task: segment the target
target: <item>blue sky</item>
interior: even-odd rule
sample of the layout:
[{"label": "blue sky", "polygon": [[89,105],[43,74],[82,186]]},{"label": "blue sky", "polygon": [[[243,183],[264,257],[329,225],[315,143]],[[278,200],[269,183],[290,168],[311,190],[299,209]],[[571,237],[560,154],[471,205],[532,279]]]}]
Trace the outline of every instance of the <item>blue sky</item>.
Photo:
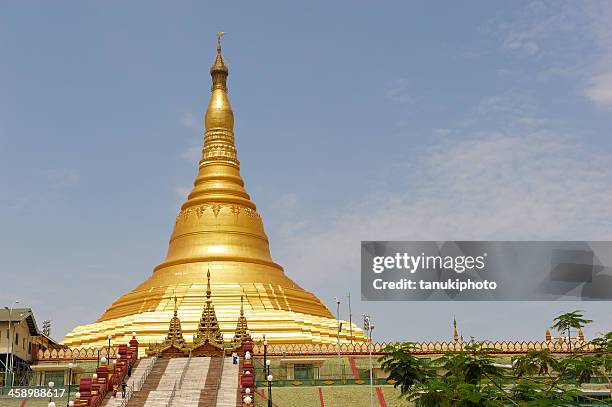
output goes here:
[{"label": "blue sky", "polygon": [[222,4],[205,2],[5,2],[0,11],[0,271],[0,304],[17,299],[35,309],[38,319],[52,318],[54,336],[60,337],[75,325],[94,321],[111,301],[144,280],[164,257],[175,214],[191,186],[197,164],[217,31],[225,31],[224,54],[230,69],[230,96],[236,116],[236,140],[246,185],[263,216],[275,260],[284,266],[289,276],[331,305],[334,296],[353,292],[353,313],[372,312],[380,339],[449,339],[452,317],[456,315],[465,337],[539,339],[558,311],[580,308],[596,321],[586,335],[609,329],[612,324],[606,303],[423,303],[359,303],[359,240],[476,239],[612,239],[612,28],[612,7],[605,1],[428,2],[271,2]]}]

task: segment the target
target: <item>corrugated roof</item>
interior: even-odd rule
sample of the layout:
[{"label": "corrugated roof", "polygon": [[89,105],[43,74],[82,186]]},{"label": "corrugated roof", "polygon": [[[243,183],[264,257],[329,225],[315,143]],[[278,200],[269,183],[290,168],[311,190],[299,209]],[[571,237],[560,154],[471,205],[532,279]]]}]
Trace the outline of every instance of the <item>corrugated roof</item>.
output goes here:
[{"label": "corrugated roof", "polygon": [[26,320],[30,331],[30,334],[34,336],[39,334],[38,328],[32,311],[30,308],[15,308],[11,310],[7,307],[2,307],[0,310],[0,322],[9,322],[9,314],[10,316],[10,323],[18,323]]}]

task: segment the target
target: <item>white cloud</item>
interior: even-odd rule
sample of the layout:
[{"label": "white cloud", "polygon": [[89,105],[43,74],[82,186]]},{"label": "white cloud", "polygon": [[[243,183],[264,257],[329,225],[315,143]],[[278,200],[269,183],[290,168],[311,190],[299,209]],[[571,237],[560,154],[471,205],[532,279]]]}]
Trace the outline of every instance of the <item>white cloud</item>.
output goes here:
[{"label": "white cloud", "polygon": [[514,91],[510,91],[503,94],[487,97],[482,99],[479,105],[479,112],[482,114],[499,113],[521,115],[532,113],[536,111],[536,102],[530,96]]},{"label": "white cloud", "polygon": [[[314,290],[324,299],[332,298],[340,288],[359,293],[359,240],[392,240],[585,239],[612,239],[612,170],[608,164],[612,159],[612,155],[590,150],[572,139],[543,132],[535,132],[521,135],[495,134],[439,143],[419,155],[419,159],[410,156],[403,171],[396,171],[395,188],[393,192],[374,191],[341,208],[337,208],[331,219],[316,219],[298,233],[287,233],[273,244],[280,263],[286,266],[290,276],[305,276],[299,283]],[[385,324],[378,334],[390,337],[398,333],[391,316],[385,316]],[[373,303],[357,304],[354,310],[376,309]],[[503,313],[509,311],[502,305],[486,305]],[[438,312],[449,314],[447,305]]]},{"label": "white cloud", "polygon": [[179,124],[184,127],[192,129],[200,129],[200,124],[198,118],[192,113],[190,112],[186,112],[188,113],[183,114],[179,120]]},{"label": "white cloud", "polygon": [[553,123],[556,121],[546,118],[531,116],[523,116],[521,117],[517,117],[516,120],[517,122],[526,126],[535,127],[539,127]]},{"label": "white cloud", "polygon": [[81,178],[80,174],[74,169],[60,168],[62,169],[55,169],[43,171],[40,175],[48,180],[45,183],[48,188],[53,190],[69,188],[74,186],[78,184]]},{"label": "white cloud", "polygon": [[411,103],[414,101],[413,97],[409,94],[409,81],[403,78],[401,78],[396,80],[388,86],[385,92],[385,97],[393,102],[401,104]]},{"label": "white cloud", "polygon": [[600,107],[612,109],[612,23],[612,4],[608,1],[599,1],[588,4],[591,6],[587,10],[590,17],[590,27],[600,52],[596,63],[592,70],[588,84],[585,90],[585,95]]},{"label": "white cloud", "polygon": [[174,187],[174,191],[178,197],[182,198],[183,200],[187,198],[192,189],[192,187],[180,185],[181,186],[176,186]]},{"label": "white cloud", "polygon": [[606,0],[593,0],[588,2],[554,1],[534,1],[518,11],[511,21],[498,24],[498,33],[501,37],[501,43],[503,48],[513,53],[530,57],[538,62],[540,71],[535,77],[541,80],[547,80],[556,77],[574,78],[578,80],[576,85],[582,94],[599,107],[612,109],[612,23],[612,3]]},{"label": "white cloud", "polygon": [[434,134],[438,136],[448,136],[451,132],[451,130],[446,128],[439,128],[434,130]]},{"label": "white cloud", "polygon": [[594,76],[591,81],[591,84],[585,91],[586,96],[590,98],[595,103],[605,108],[612,109],[612,70],[600,75]]},{"label": "white cloud", "polygon": [[174,189],[176,200],[174,203],[174,205],[171,209],[173,212],[182,206],[182,205],[187,199],[190,192],[192,191],[193,187],[181,185],[176,185]]},{"label": "white cloud", "polygon": [[181,157],[192,163],[196,163],[201,159],[202,151],[202,146],[200,145],[193,145],[188,149],[181,154]]}]

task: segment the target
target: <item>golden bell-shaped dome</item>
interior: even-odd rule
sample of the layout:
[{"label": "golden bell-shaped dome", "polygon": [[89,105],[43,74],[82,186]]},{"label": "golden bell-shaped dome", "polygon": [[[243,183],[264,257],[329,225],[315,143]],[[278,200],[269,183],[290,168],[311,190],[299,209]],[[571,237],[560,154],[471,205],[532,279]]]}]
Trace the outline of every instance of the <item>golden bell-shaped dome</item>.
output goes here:
[{"label": "golden bell-shaped dome", "polygon": [[[233,336],[240,314],[241,303],[244,298],[244,315],[249,322],[251,335],[255,338],[264,334],[270,342],[295,343],[335,343],[337,339],[337,321],[323,303],[313,294],[304,290],[286,276],[282,267],[273,262],[262,220],[244,187],[234,141],[234,116],[227,92],[227,78],[229,71],[224,62],[221,51],[220,32],[215,62],[210,71],[212,79],[211,97],[205,116],[204,147],[193,189],[178,214],[165,261],[155,268],[150,278],[114,302],[94,324],[77,327],[65,337],[64,343],[73,346],[102,344],[110,333],[118,339],[136,331],[140,341],[153,342],[163,338],[167,330],[167,322],[173,311],[172,299],[177,296],[184,334],[188,337],[196,331],[206,297],[207,271],[211,273],[212,298],[221,330],[229,341]],[[362,331],[353,326],[353,341],[365,340]],[[349,341],[349,330],[345,329],[340,335],[342,341]]]}]

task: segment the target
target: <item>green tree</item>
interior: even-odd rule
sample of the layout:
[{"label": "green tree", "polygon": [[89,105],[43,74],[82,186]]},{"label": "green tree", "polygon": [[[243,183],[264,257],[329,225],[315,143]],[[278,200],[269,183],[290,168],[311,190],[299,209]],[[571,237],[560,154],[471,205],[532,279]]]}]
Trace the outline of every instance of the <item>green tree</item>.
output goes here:
[{"label": "green tree", "polygon": [[558,332],[567,336],[568,344],[571,350],[572,343],[571,342],[571,329],[575,329],[578,330],[590,323],[594,321],[586,319],[583,316],[582,311],[577,310],[577,311],[563,313],[561,314],[553,320],[554,323],[552,327],[554,329]]},{"label": "green tree", "polygon": [[389,380],[393,380],[400,389],[402,395],[406,394],[417,383],[423,382],[433,375],[433,371],[429,365],[427,360],[413,356],[412,352],[414,344],[407,342],[408,343],[389,345],[384,350],[385,354],[380,359],[382,368],[389,373]]},{"label": "green tree", "polygon": [[[382,368],[389,373],[389,378],[395,381],[395,386],[400,388],[402,397],[415,403],[416,407],[445,407],[536,406],[540,407],[575,405],[578,397],[588,400],[596,404],[612,406],[612,396],[605,402],[590,398],[580,391],[580,386],[596,377],[604,377],[612,388],[610,377],[612,365],[612,331],[586,344],[582,343],[566,355],[553,355],[550,350],[532,350],[513,360],[512,365],[497,364],[494,356],[499,350],[482,347],[478,344],[470,344],[432,359],[419,358],[414,352],[414,344],[408,343],[391,345],[384,350],[385,354],[380,359]],[[570,329],[579,329],[590,322],[578,311],[561,315],[555,319],[555,328],[566,334]]]},{"label": "green tree", "polygon": [[532,375],[541,375],[539,376],[549,375],[555,371],[558,371],[559,362],[547,348],[546,350],[530,350],[524,355],[518,357],[513,360],[513,369],[516,376],[521,377]]}]

